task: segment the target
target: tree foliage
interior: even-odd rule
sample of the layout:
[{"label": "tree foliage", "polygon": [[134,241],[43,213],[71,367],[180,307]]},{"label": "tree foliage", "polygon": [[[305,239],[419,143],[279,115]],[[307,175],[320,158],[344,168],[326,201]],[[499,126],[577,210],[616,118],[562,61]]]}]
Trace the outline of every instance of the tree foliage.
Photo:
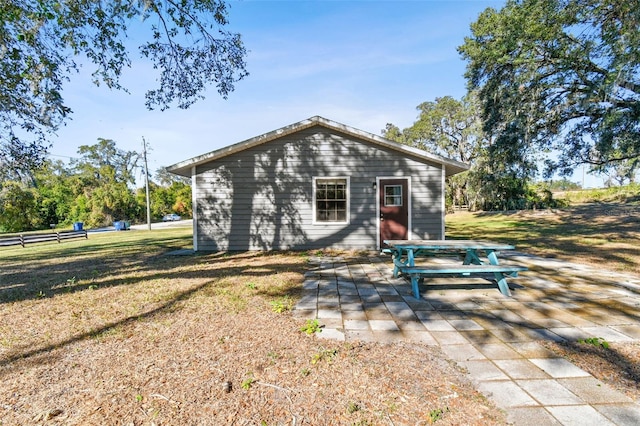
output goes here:
[{"label": "tree foliage", "polygon": [[411,127],[401,130],[392,124],[387,124],[383,134],[386,138],[466,163],[473,161],[478,155],[483,142],[482,140],[483,134],[481,124],[475,108],[473,95],[469,95],[461,100],[457,100],[450,96],[436,98],[434,102],[430,101],[424,102],[418,106],[419,116]]},{"label": "tree foliage", "polygon": [[[395,125],[388,123],[382,134],[388,139],[421,149],[466,163],[471,163],[481,154],[484,143],[481,122],[477,113],[475,97],[471,94],[461,100],[457,100],[450,96],[437,98],[433,101],[423,102],[416,108],[419,112],[418,118],[411,127],[401,130]],[[447,194],[451,203],[457,205],[469,205],[467,184],[468,174],[467,172],[448,178],[447,185],[448,189]]]},{"label": "tree foliage", "polygon": [[135,182],[135,171],[139,168],[140,154],[134,151],[125,151],[117,148],[116,142],[110,139],[98,138],[98,143],[94,145],[83,145],[79,147],[77,152],[81,157],[75,160],[71,163],[78,173],[99,181],[124,183],[126,185],[133,185]]},{"label": "tree foliage", "polygon": [[581,183],[573,182],[565,178],[548,182],[548,187],[550,191],[573,191],[582,189]]},{"label": "tree foliage", "polygon": [[132,65],[126,39],[130,29],[148,30],[148,40],[139,47],[141,55],[149,59],[158,73],[159,87],[146,91],[146,107],[165,109],[173,104],[186,109],[200,98],[208,85],[216,85],[218,93],[225,98],[234,88],[234,84],[247,75],[244,63],[246,52],[239,35],[224,29],[228,23],[226,2],[219,0],[114,0],[109,1],[77,0],[60,1],[46,0],[2,0],[0,4],[0,178],[13,178],[25,171],[41,165],[48,146],[45,136],[60,126],[71,113],[62,96],[64,84],[79,67],[77,58],[85,57],[94,67],[93,80],[96,85],[103,84],[110,88],[123,89],[120,82],[123,69]]},{"label": "tree foliage", "polygon": [[25,230],[33,229],[33,220],[37,207],[36,198],[32,190],[23,186],[18,182],[8,181],[3,183],[0,189],[0,230],[7,232],[15,232]]},{"label": "tree foliage", "polygon": [[421,112],[413,125],[403,130],[389,123],[382,132],[386,138],[440,155],[470,164],[470,171],[451,176],[447,181],[447,205],[452,207],[466,205],[473,210],[506,210],[550,206],[554,203],[550,193],[534,188],[531,184],[533,177],[536,173],[536,165],[527,151],[528,147],[518,128],[511,129],[493,137],[483,129],[480,117],[479,105],[472,92],[460,101],[450,97],[436,98],[435,102],[424,102],[416,108]]},{"label": "tree foliage", "polygon": [[[80,158],[67,165],[59,161],[45,161],[29,181],[0,181],[0,232],[15,232],[50,228],[51,223],[62,228],[76,222],[84,222],[88,228],[93,227],[110,226],[115,220],[127,220],[133,223],[146,221],[146,198],[144,189],[134,190],[139,157],[138,153],[119,149],[113,140],[100,138],[95,145],[82,145],[78,150]],[[167,213],[177,213],[185,217],[191,217],[191,187],[184,182],[174,181],[167,185],[160,185],[150,182],[150,192],[152,219],[158,220]]]},{"label": "tree foliage", "polygon": [[[640,156],[640,11],[637,0],[510,0],[502,10],[486,9],[471,26],[472,34],[458,50],[468,62],[467,74],[470,90],[478,90],[485,130],[489,133],[518,143],[513,145],[515,150],[551,152],[558,155],[558,160],[548,161],[548,172],[556,170],[568,176],[577,164],[586,163],[605,168],[617,161],[637,160]],[[503,144],[503,149],[510,150],[510,146]]]}]

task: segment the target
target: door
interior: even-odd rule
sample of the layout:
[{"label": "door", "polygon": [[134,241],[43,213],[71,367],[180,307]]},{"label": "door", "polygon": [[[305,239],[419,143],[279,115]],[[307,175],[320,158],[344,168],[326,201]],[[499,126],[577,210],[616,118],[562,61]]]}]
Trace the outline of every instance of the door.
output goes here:
[{"label": "door", "polygon": [[388,240],[397,239],[404,240],[408,239],[409,221],[409,187],[407,178],[396,178],[392,179],[380,178],[378,186],[379,210],[379,240],[380,248],[385,248],[383,240]]}]

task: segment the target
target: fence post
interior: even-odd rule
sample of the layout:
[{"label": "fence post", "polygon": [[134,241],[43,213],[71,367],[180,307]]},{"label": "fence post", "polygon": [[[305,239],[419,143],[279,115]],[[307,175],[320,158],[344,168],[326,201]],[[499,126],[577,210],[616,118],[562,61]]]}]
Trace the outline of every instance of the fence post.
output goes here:
[{"label": "fence post", "polygon": [[60,239],[60,234],[61,233],[57,232],[56,231],[57,241],[59,244],[61,240]]},{"label": "fence post", "polygon": [[23,234],[20,234],[20,243],[23,248],[25,247],[24,239]]}]

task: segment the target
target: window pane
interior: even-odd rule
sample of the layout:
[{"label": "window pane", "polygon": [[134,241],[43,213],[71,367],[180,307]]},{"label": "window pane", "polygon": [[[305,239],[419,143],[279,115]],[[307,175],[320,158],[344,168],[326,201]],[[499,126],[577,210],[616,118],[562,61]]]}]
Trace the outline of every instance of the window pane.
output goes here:
[{"label": "window pane", "polygon": [[347,183],[346,179],[316,179],[316,221],[323,222],[343,222],[347,220]]},{"label": "window pane", "polygon": [[402,185],[385,185],[384,190],[384,206],[403,206],[402,199]]}]

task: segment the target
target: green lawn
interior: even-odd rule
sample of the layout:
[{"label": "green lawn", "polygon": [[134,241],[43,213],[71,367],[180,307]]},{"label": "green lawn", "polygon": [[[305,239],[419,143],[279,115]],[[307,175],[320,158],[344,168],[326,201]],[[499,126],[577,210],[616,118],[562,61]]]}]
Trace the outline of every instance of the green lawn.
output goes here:
[{"label": "green lawn", "polygon": [[447,238],[458,239],[486,239],[513,244],[519,250],[544,256],[560,258],[584,263],[605,262],[610,267],[621,271],[636,272],[640,271],[640,206],[633,203],[589,203],[556,210],[523,211],[517,212],[478,212],[474,213],[458,212],[448,215],[446,219]]}]

